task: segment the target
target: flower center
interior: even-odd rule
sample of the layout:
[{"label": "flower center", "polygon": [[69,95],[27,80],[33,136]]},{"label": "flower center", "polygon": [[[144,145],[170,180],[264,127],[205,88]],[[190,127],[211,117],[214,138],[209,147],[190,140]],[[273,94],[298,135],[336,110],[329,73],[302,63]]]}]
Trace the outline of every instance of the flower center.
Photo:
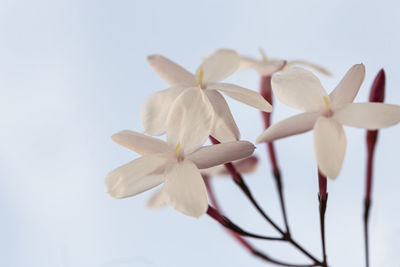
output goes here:
[{"label": "flower center", "polygon": [[264,49],[260,47],[259,46],[259,51],[262,57],[262,62],[266,63],[268,60],[267,56]]},{"label": "flower center", "polygon": [[204,70],[202,66],[199,71],[198,82],[199,86],[203,89],[204,89],[203,86],[203,82]]},{"label": "flower center", "polygon": [[175,148],[175,152],[177,159],[179,156],[179,152],[181,145],[181,144],[179,141]]},{"label": "flower center", "polygon": [[332,115],[333,113],[330,107],[330,101],[328,97],[329,96],[323,96],[323,99],[325,103],[326,112],[323,114],[327,117],[333,116]]}]

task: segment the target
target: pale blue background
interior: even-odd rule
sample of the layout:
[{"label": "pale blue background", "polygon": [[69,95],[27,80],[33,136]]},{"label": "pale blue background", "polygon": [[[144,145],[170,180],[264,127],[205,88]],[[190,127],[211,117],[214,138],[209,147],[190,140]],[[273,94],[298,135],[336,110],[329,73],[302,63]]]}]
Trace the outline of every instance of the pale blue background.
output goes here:
[{"label": "pale blue background", "polygon": [[[399,6],[396,1],[231,1],[74,1],[35,1],[1,0],[0,7],[0,266],[59,267],[87,266],[92,267],[128,266],[141,267],[268,266],[243,250],[207,215],[198,220],[186,217],[168,208],[160,212],[150,211],[144,206],[151,192],[126,200],[114,200],[107,195],[103,182],[108,171],[138,156],[110,141],[110,135],[122,129],[142,130],[138,111],[146,96],[168,86],[148,67],[145,59],[148,54],[160,52],[193,71],[205,55],[217,48],[226,47],[248,55],[258,56],[257,47],[263,46],[269,55],[289,59],[306,59],[323,64],[335,74],[332,78],[321,77],[323,83],[330,91],[351,65],[362,62],[366,65],[367,75],[357,100],[365,102],[373,76],[384,66],[387,73],[387,102],[400,104],[399,47]],[[327,233],[328,255],[331,266],[363,266],[361,211],[364,186],[365,134],[363,130],[346,128],[348,139],[348,149],[342,172],[337,181],[329,183],[329,193]],[[371,229],[372,266],[400,266],[397,253],[400,249],[399,186],[399,126],[382,131],[377,154]],[[312,135],[310,133],[277,142],[279,160],[282,166],[290,221],[295,238],[320,257],[316,169],[312,149]],[[247,229],[273,235],[272,229],[263,222],[229,179],[215,181],[219,197],[228,216]],[[282,222],[263,144],[255,151],[261,158],[261,165],[257,174],[246,176],[259,201],[277,221]],[[261,120],[257,111],[242,104],[228,100],[244,138],[253,142],[262,131]],[[278,257],[296,262],[306,260],[290,247],[266,242],[253,242],[259,247]],[[258,77],[254,71],[236,73],[228,80],[258,91]],[[295,112],[278,104],[275,110],[274,121],[284,118]]]}]

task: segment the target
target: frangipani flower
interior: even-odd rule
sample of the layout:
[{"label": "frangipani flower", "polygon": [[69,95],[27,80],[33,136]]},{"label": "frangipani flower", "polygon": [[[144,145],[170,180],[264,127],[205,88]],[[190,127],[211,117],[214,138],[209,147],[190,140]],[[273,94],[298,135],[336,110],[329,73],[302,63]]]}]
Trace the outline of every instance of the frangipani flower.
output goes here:
[{"label": "frangipani flower", "polygon": [[306,132],[312,129],[314,130],[314,149],[318,166],[323,175],[332,178],[336,178],[340,171],[344,159],[346,148],[346,136],[342,125],[371,129],[377,129],[394,125],[400,121],[400,106],[380,103],[352,103],[357,94],[365,76],[365,69],[363,64],[358,64],[351,68],[330,95],[326,93],[318,78],[309,71],[296,67],[280,73],[274,74],[272,78],[272,90],[279,100],[288,106],[304,111],[304,113],[289,118],[271,126],[258,137],[257,142],[268,142],[285,137]]},{"label": "frangipani flower", "polygon": [[110,195],[115,198],[124,198],[136,195],[164,183],[162,190],[162,198],[165,203],[184,214],[195,217],[199,217],[207,211],[208,202],[205,185],[199,170],[208,168],[250,156],[256,148],[248,141],[236,141],[222,144],[200,147],[204,141],[199,139],[189,131],[178,131],[171,135],[167,135],[167,142],[132,131],[125,130],[111,136],[114,141],[142,155],[143,156],[126,164],[114,170],[107,175],[105,183]]},{"label": "frangipani flower", "polygon": [[[234,162],[233,164],[238,172],[242,174],[254,172],[256,170],[258,161],[257,157],[253,156]],[[201,170],[201,174],[204,180],[214,176],[222,175],[226,176],[229,175],[224,165],[220,165],[206,169]],[[158,209],[162,208],[166,205],[163,199],[162,190],[157,190],[151,197],[147,203],[147,206],[152,209]]]},{"label": "frangipani flower", "polygon": [[311,62],[306,61],[302,60],[295,60],[289,61],[278,59],[271,59],[267,57],[265,51],[260,47],[260,52],[262,56],[262,60],[255,59],[248,57],[242,56],[240,64],[240,70],[244,70],[252,68],[255,68],[258,73],[262,76],[269,76],[278,71],[282,70],[286,70],[296,65],[301,65],[313,68],[315,70],[330,77],[331,73],[323,67]]},{"label": "frangipani flower", "polygon": [[[240,63],[240,58],[234,50],[221,49],[207,56],[194,75],[168,59],[160,55],[152,55],[147,58],[150,65],[171,87],[168,89],[155,93],[148,98],[142,107],[141,112],[141,119],[146,133],[153,135],[160,135],[164,133],[168,127],[167,122],[167,118],[173,109],[179,110],[179,105],[200,105],[204,106],[203,110],[207,110],[212,120],[212,126],[208,134],[210,134],[221,142],[235,141],[240,139],[240,133],[229,108],[225,100],[220,91],[234,99],[269,113],[272,109],[271,105],[260,95],[256,92],[233,84],[223,83],[218,82],[226,78],[238,69]],[[182,93],[191,90],[186,97],[187,104],[177,99]],[[200,102],[195,104],[195,99]],[[209,118],[198,118],[204,120]]]}]

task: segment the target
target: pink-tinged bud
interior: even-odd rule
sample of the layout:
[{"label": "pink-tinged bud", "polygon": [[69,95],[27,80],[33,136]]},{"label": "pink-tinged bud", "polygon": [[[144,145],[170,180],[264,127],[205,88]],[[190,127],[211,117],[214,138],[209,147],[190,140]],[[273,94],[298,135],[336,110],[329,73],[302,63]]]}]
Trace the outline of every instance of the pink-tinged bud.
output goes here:
[{"label": "pink-tinged bud", "polygon": [[[366,181],[365,204],[369,206],[371,201],[372,183],[373,163],[375,148],[378,136],[378,130],[368,130],[366,135],[367,153]],[[369,98],[369,102],[383,102],[385,95],[385,73],[382,68],[377,75],[372,85]]]},{"label": "pink-tinged bud", "polygon": [[319,197],[320,201],[325,202],[326,202],[327,198],[327,177],[325,176],[318,170],[318,174],[319,192]]},{"label": "pink-tinged bud", "polygon": [[377,75],[375,79],[371,88],[369,99],[369,102],[384,102],[385,92],[385,73],[383,69],[381,69]]}]

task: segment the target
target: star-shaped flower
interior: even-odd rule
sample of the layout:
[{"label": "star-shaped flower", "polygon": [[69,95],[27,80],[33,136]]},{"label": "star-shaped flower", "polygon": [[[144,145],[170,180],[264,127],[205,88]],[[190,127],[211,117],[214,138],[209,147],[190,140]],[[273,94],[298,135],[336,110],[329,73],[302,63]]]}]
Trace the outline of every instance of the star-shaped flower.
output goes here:
[{"label": "star-shaped flower", "polygon": [[235,141],[222,144],[200,147],[204,141],[198,138],[196,133],[184,130],[176,131],[171,135],[167,135],[167,142],[132,131],[125,130],[111,136],[114,141],[142,155],[143,156],[126,164],[114,170],[107,175],[105,183],[110,195],[115,198],[123,198],[133,196],[164,183],[162,190],[162,198],[165,203],[184,214],[195,217],[199,217],[207,211],[208,203],[204,182],[199,169],[204,169],[251,156],[255,148],[249,141]]},{"label": "star-shaped flower", "polygon": [[364,79],[365,69],[363,64],[353,65],[332,93],[328,95],[322,86],[318,78],[309,71],[296,67],[272,76],[272,90],[279,100],[289,106],[306,112],[289,118],[271,126],[258,137],[257,142],[268,142],[285,137],[305,132],[314,129],[314,149],[318,166],[323,175],[332,178],[336,178],[340,172],[346,151],[346,136],[342,125],[364,128],[372,130],[387,127],[400,122],[400,106],[380,103],[352,103],[355,98]]},{"label": "star-shaped flower", "polygon": [[[240,62],[240,58],[235,51],[226,49],[221,49],[207,56],[194,75],[168,59],[160,55],[153,55],[148,57],[148,61],[151,67],[171,86],[170,88],[156,93],[150,96],[143,105],[141,111],[141,119],[146,133],[153,135],[161,135],[167,130],[167,118],[171,110],[175,109],[179,110],[179,107],[172,107],[182,105],[192,105],[196,99],[200,101],[199,105],[203,105],[208,109],[213,122],[209,133],[214,137],[221,142],[235,141],[240,139],[240,133],[229,108],[225,100],[220,91],[234,99],[266,112],[270,112],[273,108],[261,95],[254,91],[232,84],[218,82],[226,78],[238,69]],[[187,104],[181,101],[177,101],[179,96],[190,89],[190,95],[186,97]],[[202,120],[209,118],[198,118]]]},{"label": "star-shaped flower", "polygon": [[244,56],[241,57],[240,66],[239,70],[244,70],[252,68],[255,68],[258,73],[262,76],[269,76],[278,71],[282,70],[286,70],[296,65],[301,65],[309,67],[321,73],[329,76],[331,73],[323,67],[314,63],[302,60],[295,60],[289,61],[278,59],[268,58],[264,50],[260,47],[260,52],[263,58],[260,60]]},{"label": "star-shaped flower", "polygon": [[[256,156],[252,156],[245,159],[240,160],[232,163],[235,167],[238,172],[242,174],[250,173],[255,171],[257,167],[258,160]],[[209,179],[215,176],[223,175],[231,177],[230,176],[226,169],[224,165],[219,165],[217,166],[201,170],[201,174],[204,179]],[[164,207],[165,205],[163,198],[162,190],[157,190],[151,197],[148,201],[147,206],[152,209],[157,210]]]}]

